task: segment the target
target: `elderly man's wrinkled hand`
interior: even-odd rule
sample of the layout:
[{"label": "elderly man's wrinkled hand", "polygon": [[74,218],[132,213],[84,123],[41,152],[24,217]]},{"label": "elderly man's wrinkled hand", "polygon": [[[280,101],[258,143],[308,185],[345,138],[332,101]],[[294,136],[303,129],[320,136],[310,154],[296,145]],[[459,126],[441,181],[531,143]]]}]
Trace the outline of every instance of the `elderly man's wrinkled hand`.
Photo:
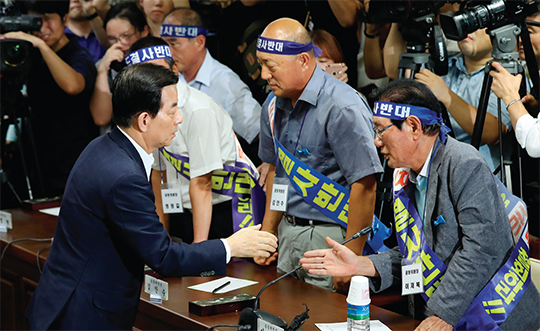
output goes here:
[{"label": "elderly man's wrinkled hand", "polygon": [[258,225],[242,229],[235,233],[233,235],[226,239],[231,249],[231,256],[236,257],[257,257],[270,258],[277,249],[277,236],[265,231],[259,231],[262,225]]},{"label": "elderly man's wrinkled hand", "polygon": [[416,331],[449,331],[453,330],[453,326],[447,323],[439,317],[435,315],[433,315],[423,320],[420,324],[415,330]]}]

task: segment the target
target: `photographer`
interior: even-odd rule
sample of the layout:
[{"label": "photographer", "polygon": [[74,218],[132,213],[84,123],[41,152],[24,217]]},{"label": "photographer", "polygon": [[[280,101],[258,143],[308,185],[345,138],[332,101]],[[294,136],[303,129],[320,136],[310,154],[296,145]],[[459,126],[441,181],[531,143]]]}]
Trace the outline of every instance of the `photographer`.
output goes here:
[{"label": "photographer", "polygon": [[536,158],[540,157],[540,123],[538,117],[535,119],[528,113],[524,106],[524,100],[530,100],[531,96],[530,93],[522,99],[519,94],[519,90],[521,82],[521,75],[513,76],[498,63],[492,64],[500,72],[492,71],[489,74],[494,78],[493,83],[491,88],[493,92],[507,104],[511,120],[516,132],[516,137],[521,146],[526,149],[528,154],[532,157]]},{"label": "photographer", "polygon": [[95,80],[96,74],[93,60],[89,53],[78,44],[76,40],[70,40],[64,32],[70,1],[43,1],[39,0],[30,5],[29,14],[39,14],[44,22],[40,30],[28,34],[20,31],[5,33],[0,39],[20,39],[30,42],[38,50],[41,57],[34,60],[34,64],[30,70],[27,84],[34,138],[39,164],[44,181],[47,197],[62,194],[70,171],[78,156],[90,141],[97,136],[97,127],[93,124],[88,107]]},{"label": "photographer", "polygon": [[[442,77],[437,75],[426,69],[422,69],[415,75],[415,79],[427,85],[448,110],[453,131],[457,140],[467,143],[471,142],[476,118],[477,108],[480,99],[485,65],[491,58],[492,47],[489,35],[485,34],[486,29],[481,29],[470,34],[464,39],[457,43],[462,53],[449,59],[449,73]],[[497,109],[497,98],[491,93],[489,99],[481,141],[480,151],[493,172],[499,166],[500,162]],[[385,46],[385,67],[389,76],[394,78],[397,71],[398,61],[394,57],[406,51],[404,42],[398,30],[398,26],[394,22]],[[503,104],[502,119],[502,134],[505,135],[511,126],[511,120]],[[394,61],[390,63],[388,55],[393,56]]]},{"label": "photographer", "polygon": [[[535,0],[535,2],[538,7],[539,11],[533,15],[527,17],[527,21],[526,21],[530,39],[534,54],[537,64],[540,64],[540,0]],[[538,108],[538,102],[529,92],[523,99],[523,101],[527,107]],[[526,61],[525,55],[524,48],[522,44],[521,38],[519,38],[519,43],[518,47],[520,60]],[[532,87],[532,82],[530,78],[531,73],[527,73],[527,79],[526,79],[528,90],[530,91]]]}]

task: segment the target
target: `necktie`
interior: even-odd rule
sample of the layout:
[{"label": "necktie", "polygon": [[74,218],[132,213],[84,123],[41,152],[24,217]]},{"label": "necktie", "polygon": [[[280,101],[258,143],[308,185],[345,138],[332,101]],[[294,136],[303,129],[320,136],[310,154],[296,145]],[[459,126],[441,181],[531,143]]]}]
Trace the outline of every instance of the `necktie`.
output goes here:
[{"label": "necktie", "polygon": [[422,176],[418,176],[418,181],[416,185],[415,193],[416,205],[419,216],[421,217],[422,221],[424,221],[425,207],[426,190],[427,186],[427,178]]}]

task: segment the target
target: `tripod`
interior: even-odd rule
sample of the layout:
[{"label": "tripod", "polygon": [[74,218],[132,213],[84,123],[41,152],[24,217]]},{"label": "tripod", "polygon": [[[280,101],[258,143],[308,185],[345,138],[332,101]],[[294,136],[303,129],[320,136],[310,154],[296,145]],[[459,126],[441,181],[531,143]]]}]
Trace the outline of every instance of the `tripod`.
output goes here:
[{"label": "tripod", "polygon": [[[3,96],[10,96],[2,98],[0,108],[2,115],[2,128],[3,135],[1,140],[2,154],[2,163],[4,168],[1,172],[2,178],[2,184],[6,183],[9,187],[20,205],[21,199],[12,183],[16,173],[22,176],[24,184],[20,185],[25,187],[26,191],[23,197],[27,195],[29,199],[34,199],[34,194],[43,195],[45,191],[39,166],[30,124],[30,117],[28,104],[20,91],[24,82],[25,72],[8,72],[4,73],[1,79],[1,88]],[[13,125],[16,137],[15,141],[10,144],[6,144],[5,139],[5,130],[10,124]],[[33,172],[39,189],[37,193],[33,188],[30,179],[30,172]],[[18,163],[12,161],[11,155],[19,154],[18,155]],[[29,164],[29,158],[34,160],[35,166],[32,168]],[[26,127],[27,134],[23,134],[22,130]],[[8,149],[12,152],[10,156]]]},{"label": "tripod", "polygon": [[[492,84],[493,78],[489,73],[493,68],[493,62],[497,62],[500,64],[513,75],[525,73],[522,65],[516,60],[519,54],[514,51],[517,45],[517,40],[516,36],[520,33],[521,29],[514,24],[509,24],[496,29],[485,31],[490,35],[493,48],[492,56],[493,60],[487,62],[484,71],[484,77],[480,97],[471,143],[478,150],[481,143],[481,138],[484,126],[490,94],[490,89]],[[505,186],[509,187],[509,179],[507,179],[504,160],[502,134],[501,109],[501,100],[498,98],[498,127],[499,143],[500,163],[501,181]],[[520,89],[520,94],[524,96],[525,90],[525,84],[523,80]],[[520,182],[520,197],[522,197],[522,186]],[[520,178],[522,178],[521,171],[521,166],[519,166]]]}]

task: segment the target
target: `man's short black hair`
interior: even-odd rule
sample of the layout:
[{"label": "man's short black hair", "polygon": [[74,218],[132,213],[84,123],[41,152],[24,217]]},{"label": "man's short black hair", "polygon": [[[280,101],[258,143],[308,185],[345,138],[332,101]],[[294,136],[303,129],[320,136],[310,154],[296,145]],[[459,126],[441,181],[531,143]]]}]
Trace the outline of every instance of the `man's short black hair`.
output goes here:
[{"label": "man's short black hair", "polygon": [[140,10],[136,3],[132,2],[124,2],[115,5],[111,7],[107,13],[103,23],[105,30],[109,21],[113,19],[118,18],[126,20],[140,32],[143,32],[147,23],[146,18],[144,12]]},{"label": "man's short black hair", "polygon": [[39,14],[46,14],[57,13],[62,19],[69,11],[69,6],[70,0],[35,0],[33,1],[25,1],[28,11],[33,11]]},{"label": "man's short black hair", "polygon": [[[148,36],[138,40],[134,43],[132,45],[129,49],[127,53],[128,54],[144,48],[155,46],[159,46],[161,45],[168,46],[168,44],[161,38],[152,36]],[[168,59],[163,59],[166,61],[172,71],[174,64],[174,59],[170,58],[166,58]]]},{"label": "man's short black hair", "polygon": [[125,67],[114,80],[112,91],[113,119],[117,125],[123,128],[127,128],[131,127],[136,116],[143,112],[148,112],[153,119],[157,115],[161,107],[161,97],[163,88],[167,86],[174,85],[178,82],[178,77],[170,70],[162,66],[150,63],[141,63]]},{"label": "man's short black hair", "polygon": [[[408,79],[400,79],[392,81],[388,84],[381,87],[373,92],[372,96],[374,100],[378,100],[427,108],[432,110],[439,114],[441,114],[444,110],[444,105],[441,104],[429,88],[428,86],[423,83]],[[441,125],[439,124],[427,125],[422,124],[422,128],[425,134],[431,136],[436,135],[439,133]],[[397,120],[391,119],[393,124],[400,129],[404,120]]]}]

